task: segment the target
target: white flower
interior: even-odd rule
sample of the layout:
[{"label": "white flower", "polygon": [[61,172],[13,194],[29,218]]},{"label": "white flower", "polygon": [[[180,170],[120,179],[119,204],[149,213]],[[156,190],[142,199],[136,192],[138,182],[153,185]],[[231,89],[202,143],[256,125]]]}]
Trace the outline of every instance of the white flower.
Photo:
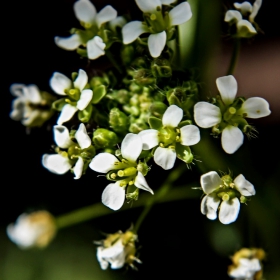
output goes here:
[{"label": "white flower", "polygon": [[[146,33],[151,33],[148,38],[148,46],[151,56],[155,58],[159,57],[166,44],[167,39],[167,35],[166,31],[173,26],[179,25],[189,20],[192,16],[191,8],[188,2],[181,3],[169,11],[168,16],[168,20],[162,16],[162,5],[168,5],[174,2],[174,0],[136,0],[138,7],[145,13],[151,14],[151,28],[144,24],[140,21],[133,21],[126,24],[122,29],[123,39],[123,44],[129,44],[136,40],[141,34]],[[157,27],[152,25],[154,25],[153,21],[156,23]]]},{"label": "white flower", "polygon": [[52,115],[50,110],[42,110],[42,106],[46,105],[46,100],[43,99],[41,94],[37,86],[35,85],[12,84],[10,88],[11,93],[17,98],[13,100],[12,106],[12,110],[9,116],[14,120],[21,121],[23,125],[28,126],[39,126]]},{"label": "white flower", "polygon": [[[69,171],[73,164],[73,159],[70,159],[66,152],[62,152],[61,154],[50,154],[52,155],[46,154],[42,156],[42,162],[43,166],[51,172],[60,175],[65,173]],[[58,147],[65,149],[69,148],[71,146],[75,144],[71,139],[67,127],[61,125],[57,125],[53,127],[55,141]],[[91,144],[91,140],[87,133],[85,126],[82,122],[75,134],[76,139],[80,148],[80,149],[84,149],[88,148]],[[77,156],[78,158],[73,168],[73,171],[75,175],[74,179],[78,179],[82,176],[84,165],[84,161],[81,156]]]},{"label": "white flower", "polygon": [[178,126],[183,117],[183,110],[176,105],[172,105],[167,108],[164,114],[162,119],[162,123],[163,127],[159,130],[152,129],[144,130],[139,133],[143,143],[143,150],[148,150],[153,148],[158,145],[160,146],[156,148],[154,155],[154,159],[157,164],[166,170],[173,168],[176,158],[176,154],[179,158],[179,156],[176,152],[176,148],[181,144],[183,146],[189,146],[197,144],[200,140],[200,133],[198,127],[194,125],[186,125],[180,128]]},{"label": "white flower", "polygon": [[27,249],[33,247],[44,247],[48,245],[55,235],[56,231],[56,227],[54,218],[49,212],[45,211],[38,211],[30,214],[22,213],[17,219],[15,224],[9,224],[7,228],[7,232],[9,239],[23,249]]},{"label": "white flower", "polygon": [[57,121],[57,124],[60,125],[70,120],[73,116],[78,110],[84,110],[90,103],[92,99],[93,95],[93,91],[90,89],[84,89],[88,82],[88,76],[84,70],[80,69],[77,77],[73,83],[69,78],[59,72],[55,72],[50,80],[50,85],[54,92],[58,94],[63,96],[67,96],[67,94],[71,97],[72,93],[78,96],[78,98],[75,97],[75,101],[71,102],[73,104],[67,104],[63,106],[61,113]]},{"label": "white flower", "polygon": [[110,263],[111,269],[117,269],[121,268],[126,264],[127,264],[134,268],[133,261],[136,261],[140,263],[140,260],[135,257],[135,242],[137,239],[137,235],[130,231],[124,233],[120,232],[113,234],[109,234],[107,238],[99,243],[101,243],[104,245],[97,247],[97,258],[99,262],[101,267],[103,270],[107,269]]},{"label": "white flower", "polygon": [[235,79],[232,75],[221,77],[216,80],[217,87],[220,93],[224,108],[223,107],[224,114],[222,114],[221,110],[218,106],[205,102],[198,102],[194,107],[194,118],[197,125],[203,128],[210,128],[218,125],[222,125],[222,135],[221,140],[223,149],[229,154],[234,153],[243,143],[244,137],[242,131],[238,127],[238,123],[247,118],[259,118],[267,116],[271,113],[268,102],[264,98],[255,97],[249,98],[242,104],[240,108],[235,108],[234,102],[237,91],[237,83]]},{"label": "white flower", "polygon": [[73,50],[77,49],[81,45],[86,45],[87,49],[87,54],[89,59],[95,59],[105,54],[105,50],[106,46],[101,37],[97,36],[97,30],[105,23],[115,19],[117,16],[117,12],[112,6],[108,5],[103,8],[98,14],[94,5],[88,0],[79,0],[74,3],[74,10],[76,17],[87,30],[93,28],[94,32],[90,30],[89,34],[96,33],[93,37],[89,38],[85,38],[81,35],[79,35],[83,33],[76,33],[66,38],[59,37],[55,37],[55,43],[60,47],[67,50]]},{"label": "white flower", "polygon": [[242,202],[247,201],[245,197],[255,195],[255,190],[253,185],[248,181],[245,178],[242,174],[238,175],[233,181],[229,175],[226,175],[221,178],[215,171],[211,171],[207,173],[202,175],[200,181],[202,189],[206,195],[203,197],[201,204],[201,210],[202,214],[206,215],[208,219],[213,220],[217,219],[217,212],[218,208],[220,208],[219,213],[219,219],[221,223],[226,224],[232,223],[236,220],[239,213],[240,207],[240,203],[239,198]]},{"label": "white flower", "polygon": [[[256,0],[253,5],[253,6],[248,2],[246,1],[242,3],[234,3],[234,7],[239,11],[234,10],[230,10],[226,12],[225,19],[223,19],[227,22],[236,24],[237,30],[237,36],[239,37],[243,37],[247,38],[257,34],[257,32],[252,23],[254,23],[254,20],[259,10],[262,3],[262,0]],[[245,19],[243,19],[243,16],[248,16],[249,13],[249,21]]]},{"label": "white flower", "polygon": [[107,173],[111,171],[110,178],[111,180],[115,180],[117,182],[107,185],[102,194],[102,200],[103,204],[110,208],[114,210],[120,209],[124,202],[125,198],[125,189],[126,185],[130,184],[130,185],[134,184],[137,188],[142,189],[148,191],[153,194],[152,189],[148,185],[141,171],[138,170],[137,160],[139,156],[142,151],[142,142],[140,136],[135,134],[130,133],[125,136],[121,145],[121,155],[123,159],[121,161],[113,155],[108,153],[101,153],[95,156],[92,160],[89,166],[94,171],[102,173]]},{"label": "white flower", "polygon": [[240,279],[253,280],[256,273],[257,272],[261,270],[261,265],[259,260],[255,258],[251,259],[244,258],[240,258],[239,261],[239,265],[228,273],[230,277],[237,279]]}]

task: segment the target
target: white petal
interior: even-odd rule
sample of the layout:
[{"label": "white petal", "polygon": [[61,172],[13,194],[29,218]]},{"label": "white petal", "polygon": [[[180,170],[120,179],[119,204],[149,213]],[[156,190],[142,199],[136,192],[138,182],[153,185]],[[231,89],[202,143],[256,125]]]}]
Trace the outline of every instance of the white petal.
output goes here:
[{"label": "white petal", "polygon": [[164,48],[166,44],[166,32],[164,31],[161,32],[156,34],[150,34],[148,38],[148,45],[149,51],[152,57],[156,58],[160,56],[162,51]]},{"label": "white petal", "polygon": [[75,165],[73,169],[75,175],[74,179],[80,179],[81,175],[82,176],[84,164],[83,160],[80,156],[78,159],[78,160]]},{"label": "white petal", "polygon": [[136,176],[134,184],[137,188],[142,189],[146,191],[148,191],[152,194],[154,194],[153,190],[149,187],[145,179],[145,178],[141,172],[138,172],[137,176]]},{"label": "white petal", "polygon": [[122,242],[123,242],[121,238],[119,238],[117,242],[116,242],[112,245],[109,247],[105,248],[103,247],[102,251],[100,253],[100,257],[102,257],[104,259],[108,259],[108,260],[110,263],[112,259],[120,258],[119,257],[124,251],[124,246]]},{"label": "white petal", "polygon": [[25,100],[22,98],[17,98],[13,100],[12,104],[12,108],[13,108],[10,114],[10,117],[14,120],[18,121],[22,119],[25,113],[26,107]]},{"label": "white petal", "polygon": [[142,151],[142,146],[143,146],[141,138],[139,135],[131,133],[128,133],[123,140],[121,146],[121,151],[122,157],[135,163],[139,156]]},{"label": "white petal", "polygon": [[256,0],[253,5],[253,7],[251,15],[249,17],[250,22],[254,22],[254,20],[256,16],[257,15],[260,8],[262,4],[262,0]]},{"label": "white petal", "polygon": [[236,187],[236,189],[242,194],[240,195],[247,196],[251,196],[256,194],[255,188],[254,188],[253,184],[251,184],[247,179],[246,181],[245,177],[241,174],[234,179],[234,183]]},{"label": "white petal", "polygon": [[118,182],[115,182],[117,183],[107,185],[102,194],[102,203],[113,210],[117,210],[121,208],[124,202],[125,198],[125,190],[124,188],[119,186]]},{"label": "white petal", "polygon": [[109,22],[117,17],[117,12],[112,6],[108,5],[107,5],[98,13],[96,17],[96,21],[99,28],[103,23]]},{"label": "white petal", "polygon": [[197,125],[203,128],[207,128],[215,126],[215,125],[220,123],[222,118],[220,108],[210,103],[206,102],[198,102],[194,107],[194,118]]},{"label": "white petal", "polygon": [[175,7],[169,12],[170,24],[171,26],[178,25],[179,25],[187,21],[192,17],[192,13],[191,8],[188,2],[183,2]]},{"label": "white petal", "polygon": [[60,175],[65,173],[70,170],[71,166],[69,162],[69,159],[60,155],[61,154],[54,154],[50,155],[48,154],[44,154],[42,158],[42,162],[43,166],[51,172]]},{"label": "white petal", "polygon": [[250,37],[256,34],[257,34],[257,32],[256,30],[250,22],[246,20],[241,20],[237,23],[238,35],[241,37],[246,37],[244,38]]},{"label": "white petal", "polygon": [[64,123],[65,122],[69,121],[74,115],[78,109],[75,107],[69,104],[66,104],[63,108],[59,117],[57,121],[57,124],[60,125]]},{"label": "white petal", "polygon": [[217,217],[217,210],[220,203],[220,200],[214,195],[207,195],[202,199],[201,204],[201,210],[202,214],[206,215],[208,219],[213,220],[215,220]]},{"label": "white petal", "polygon": [[84,89],[88,81],[88,77],[86,72],[84,70],[80,69],[77,77],[74,82],[74,87],[80,90],[81,92]]},{"label": "white petal", "polygon": [[158,147],[155,152],[154,155],[154,161],[160,166],[164,169],[167,170],[172,169],[175,163],[176,157],[176,153],[173,149]]},{"label": "white petal", "polygon": [[51,78],[50,81],[50,86],[54,92],[55,92],[60,95],[66,95],[65,91],[66,89],[70,89],[72,85],[72,81],[69,78],[62,74],[58,72],[55,72]]},{"label": "white petal", "polygon": [[159,7],[161,8],[161,1],[159,0],[136,0],[137,6],[138,4],[139,9],[146,13],[153,12],[155,12],[158,6]]},{"label": "white petal", "polygon": [[140,21],[134,21],[127,23],[122,29],[123,43],[125,44],[129,44],[134,41],[142,34],[146,32],[148,32],[147,26],[143,25],[144,24]]},{"label": "white petal", "polygon": [[239,128],[234,126],[228,125],[222,132],[221,143],[222,141],[222,146],[225,152],[229,154],[233,154],[243,143],[244,136],[242,132]]},{"label": "white petal", "polygon": [[182,119],[183,117],[183,110],[176,105],[172,105],[170,106],[169,106],[163,115],[162,120],[163,126],[170,126],[176,128]]},{"label": "white petal", "polygon": [[211,193],[218,188],[219,188],[219,186],[223,184],[221,179],[217,172],[213,171],[211,171],[207,173],[202,175],[200,179],[200,183],[203,190],[205,194],[209,194]]},{"label": "white petal", "polygon": [[26,86],[25,84],[12,84],[10,87],[10,91],[12,95],[18,97],[22,97],[23,95],[23,88],[27,87]]},{"label": "white petal", "polygon": [[168,5],[177,1],[178,0],[160,0],[161,4],[164,5]]},{"label": "white petal", "polygon": [[101,269],[105,270],[107,269],[109,265],[108,261],[104,260],[103,257],[102,253],[103,249],[103,247],[99,246],[101,247],[97,247],[97,257],[99,264],[100,262]]},{"label": "white petal", "polygon": [[265,99],[258,97],[251,97],[253,98],[248,98],[242,105],[242,106],[239,111],[238,109],[238,114],[241,114],[246,113],[246,117],[251,118],[259,118],[264,117],[270,115],[271,112],[269,108],[269,104]]},{"label": "white petal", "polygon": [[237,197],[234,198],[228,201],[223,201],[221,204],[219,214],[219,219],[221,223],[225,224],[229,224],[235,221],[236,220],[239,213],[240,207],[240,203]]},{"label": "white petal", "polygon": [[36,85],[30,85],[26,87],[23,87],[23,93],[27,100],[34,104],[39,104],[41,101],[42,100],[39,89],[38,88]]},{"label": "white petal", "polygon": [[181,136],[181,143],[182,145],[189,146],[197,144],[200,140],[200,132],[197,126],[193,125],[185,125],[187,126],[183,126],[180,130]]},{"label": "white petal", "polygon": [[120,162],[119,161],[114,155],[107,153],[99,153],[94,157],[89,165],[89,167],[93,170],[97,172],[103,173],[107,173],[109,171],[114,169],[116,165],[115,164],[116,162]]},{"label": "white petal", "polygon": [[84,124],[82,122],[79,126],[79,127],[75,134],[75,137],[78,143],[81,148],[81,149],[85,149],[89,147],[91,144],[91,138],[88,136],[86,128]]},{"label": "white petal", "polygon": [[77,106],[76,106],[79,110],[83,110],[88,106],[92,99],[93,95],[93,91],[90,89],[86,89],[82,91],[80,97],[79,101],[77,102]]},{"label": "white petal", "polygon": [[74,3],[74,11],[76,18],[80,21],[87,23],[93,23],[95,20],[96,14],[96,10],[94,5],[88,0],[79,0]]},{"label": "white petal", "polygon": [[72,51],[73,50],[77,49],[82,43],[81,37],[77,34],[74,34],[66,38],[62,37],[58,37],[58,36],[54,38],[55,42],[56,45],[63,49]]},{"label": "white petal", "polygon": [[224,21],[227,22],[228,22],[232,21],[237,22],[241,20],[242,20],[242,16],[240,12],[235,10],[228,10],[225,15]]},{"label": "white petal", "polygon": [[105,50],[106,45],[103,41],[99,36],[95,36],[95,37],[87,42],[87,50],[88,58],[91,59],[96,59],[101,56],[105,54],[104,48]]},{"label": "white petal", "polygon": [[69,131],[67,127],[60,125],[55,125],[53,128],[54,135],[54,139],[58,147],[65,149],[69,147],[69,146],[73,144],[73,143],[70,138]]},{"label": "white petal", "polygon": [[231,75],[229,75],[227,76],[221,77],[216,79],[216,83],[222,99],[225,104],[228,105],[232,104],[235,98],[237,91],[237,82],[235,78]]},{"label": "white petal", "polygon": [[234,3],[234,7],[239,10],[240,10],[243,15],[247,15],[245,14],[253,12],[252,11],[252,7],[251,3],[250,3],[246,1],[242,3],[235,2],[237,3]]},{"label": "white petal", "polygon": [[229,276],[239,279],[253,279],[254,274],[258,271],[261,270],[261,266],[259,260],[257,259],[253,259],[241,258],[240,257],[238,266],[235,268],[230,270],[229,272]]},{"label": "white petal", "polygon": [[141,138],[143,145],[143,150],[148,150],[153,148],[153,147],[157,146],[159,141],[158,140],[158,131],[154,129],[147,129],[142,131],[138,134]]}]

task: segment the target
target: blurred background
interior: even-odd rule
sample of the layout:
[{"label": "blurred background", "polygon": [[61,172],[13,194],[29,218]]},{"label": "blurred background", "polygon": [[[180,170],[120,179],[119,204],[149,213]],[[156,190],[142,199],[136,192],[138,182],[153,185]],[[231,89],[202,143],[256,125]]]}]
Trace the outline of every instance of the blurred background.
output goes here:
[{"label": "blurred background", "polygon": [[[209,138],[209,149],[213,166],[218,166],[216,159],[222,155],[229,165],[220,168],[226,173],[230,168],[236,176],[241,173],[255,186],[257,194],[247,205],[242,205],[238,219],[235,223],[225,226],[216,221],[210,221],[200,213],[200,190],[195,199],[166,203],[154,206],[139,231],[139,257],[143,263],[138,265],[139,271],[128,269],[102,271],[96,259],[96,247],[92,241],[104,239],[103,233],[113,233],[119,230],[126,231],[142,212],[140,208],[109,215],[61,230],[49,247],[44,250],[22,251],[9,241],[6,235],[6,226],[17,218],[23,212],[46,209],[56,216],[100,201],[101,194],[106,184],[106,180],[90,170],[79,180],[73,180],[72,173],[61,176],[51,174],[41,166],[41,155],[50,152],[53,143],[52,124],[27,132],[25,127],[9,118],[12,97],[8,89],[12,83],[36,84],[41,90],[50,91],[49,80],[55,70],[69,76],[74,71],[87,67],[87,61],[81,58],[74,52],[68,52],[58,48],[54,43],[54,36],[68,36],[70,28],[80,26],[73,13],[73,0],[25,1],[16,0],[6,2],[2,12],[8,16],[2,18],[2,73],[1,88],[4,104],[1,111],[2,117],[2,191],[0,207],[0,280],[45,280],[144,279],[151,279],[163,277],[191,278],[203,279],[208,278],[227,279],[227,266],[231,263],[230,256],[242,247],[262,247],[267,253],[264,271],[265,279],[274,280],[280,279],[280,241],[280,237],[279,142],[278,133],[280,118],[280,33],[277,10],[270,1],[264,1],[256,20],[263,32],[251,40],[243,42],[240,57],[235,74],[238,84],[238,96],[257,96],[265,98],[270,104],[272,113],[269,117],[252,121],[259,133],[257,139],[245,139],[244,144],[234,155],[225,155],[220,146],[220,139]],[[229,64],[232,47],[232,41],[225,36],[222,22],[225,11],[231,7],[234,1],[215,1],[197,0],[198,14],[196,21],[199,31],[194,39],[196,46],[189,61],[193,67],[199,67],[203,92],[205,96],[214,96],[217,92],[215,82],[216,78],[225,75]],[[121,15],[130,11],[135,19],[142,19],[134,1],[116,1],[94,0],[94,4],[98,10],[110,3]],[[152,170],[147,177],[150,187],[156,191],[164,181],[168,173],[152,163]],[[199,171],[201,163],[197,162],[191,171],[187,169],[177,185],[198,186],[200,175]],[[200,151],[198,144],[195,153],[201,160],[209,154]],[[202,130],[202,134],[207,138],[209,131]],[[97,69],[103,60],[94,62]],[[209,165],[204,168],[212,170]]]}]

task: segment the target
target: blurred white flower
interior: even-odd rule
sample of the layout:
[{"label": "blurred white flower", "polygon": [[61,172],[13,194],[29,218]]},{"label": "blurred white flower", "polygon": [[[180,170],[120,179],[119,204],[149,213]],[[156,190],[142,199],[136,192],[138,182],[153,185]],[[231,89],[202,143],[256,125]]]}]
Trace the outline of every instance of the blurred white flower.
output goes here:
[{"label": "blurred white flower", "polygon": [[162,5],[168,5],[174,2],[174,0],[136,0],[138,7],[145,13],[150,15],[150,21],[151,27],[144,23],[140,21],[132,21],[126,24],[122,29],[123,39],[123,44],[129,44],[136,40],[141,34],[146,33],[151,33],[148,38],[148,46],[151,56],[155,58],[160,56],[166,44],[167,40],[167,30],[174,26],[179,25],[189,20],[192,16],[191,8],[188,2],[183,2],[178,5],[169,11],[167,15],[162,16]]},{"label": "blurred white flower", "polygon": [[231,75],[227,76],[221,77],[216,80],[217,86],[221,96],[222,103],[219,104],[224,108],[219,108],[218,106],[205,102],[198,102],[194,107],[194,118],[197,125],[203,128],[208,128],[217,126],[221,126],[222,134],[221,140],[223,149],[229,154],[234,153],[243,143],[244,136],[240,128],[238,128],[239,123],[243,123],[244,118],[259,118],[267,116],[271,113],[268,102],[264,99],[259,97],[251,97],[242,103],[241,107],[235,107],[234,103],[237,91],[237,83],[235,78]]},{"label": "blurred white flower", "polygon": [[143,145],[140,136],[135,134],[130,133],[125,136],[122,142],[121,147],[121,161],[116,157],[109,153],[100,153],[93,158],[89,166],[93,170],[97,172],[104,173],[110,172],[109,179],[117,182],[107,185],[102,194],[102,200],[103,204],[110,208],[114,210],[120,209],[124,202],[125,198],[125,187],[128,185],[134,185],[138,188],[148,191],[153,194],[152,189],[148,185],[143,174],[138,166],[137,160],[142,150]]},{"label": "blurred white flower", "polygon": [[64,96],[68,96],[76,101],[71,101],[71,104],[67,104],[63,106],[61,113],[57,121],[57,124],[60,125],[70,120],[73,116],[78,110],[82,111],[89,105],[92,99],[93,95],[93,90],[85,88],[88,82],[88,76],[84,70],[80,69],[77,77],[73,83],[69,78],[62,74],[58,72],[54,73],[50,80],[50,85],[54,92],[58,94]]},{"label": "blurred white flower", "polygon": [[54,237],[56,233],[56,229],[55,220],[53,216],[49,212],[45,211],[38,211],[30,214],[23,213],[19,216],[14,224],[8,225],[7,230],[7,234],[11,241],[23,249],[27,249],[33,247],[37,247],[42,248],[48,245]]},{"label": "blurred white flower", "polygon": [[248,181],[245,178],[242,174],[238,175],[233,181],[230,176],[226,175],[221,178],[215,171],[211,171],[207,173],[202,175],[200,181],[202,189],[205,195],[201,202],[201,210],[202,214],[206,215],[208,219],[213,220],[217,219],[217,211],[219,207],[219,219],[221,223],[226,224],[232,223],[236,220],[239,213],[240,207],[240,202],[246,202],[246,197],[254,195],[256,193],[253,185]]},{"label": "blurred white flower", "polygon": [[[64,152],[57,154],[44,154],[42,158],[42,162],[43,166],[51,172],[57,174],[64,174],[72,168],[73,162],[75,162],[75,158],[69,158],[68,152]],[[69,130],[65,126],[59,125],[53,126],[54,135],[54,139],[58,147],[65,149],[69,148],[71,146],[76,145],[72,141],[69,134]],[[75,134],[75,137],[78,143],[79,148],[83,150],[87,148],[91,145],[91,140],[87,133],[85,126],[82,122]],[[77,160],[73,168],[74,175],[75,175],[74,179],[78,179],[83,175],[84,161],[81,156],[77,156]]]}]

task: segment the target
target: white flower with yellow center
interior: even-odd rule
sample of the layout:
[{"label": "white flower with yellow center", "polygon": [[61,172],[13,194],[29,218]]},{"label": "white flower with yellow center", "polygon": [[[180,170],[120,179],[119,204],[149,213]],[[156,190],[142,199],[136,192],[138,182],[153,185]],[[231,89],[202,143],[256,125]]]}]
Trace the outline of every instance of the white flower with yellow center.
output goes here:
[{"label": "white flower with yellow center", "polygon": [[[59,175],[64,174],[70,170],[74,163],[73,171],[75,176],[74,179],[78,179],[82,176],[84,165],[84,161],[82,157],[74,152],[73,151],[74,157],[70,155],[68,150],[68,152],[62,152],[58,154],[45,154],[42,158],[42,162],[43,166],[51,172]],[[58,125],[54,126],[53,130],[54,132],[54,139],[58,147],[63,149],[67,149],[72,147],[76,150],[81,150],[89,148],[91,144],[91,140],[86,131],[85,125],[81,123],[78,129],[75,134],[75,138],[77,141],[78,145],[73,142],[70,137],[69,131],[66,126]]]},{"label": "white flower with yellow center", "polygon": [[87,55],[89,59],[95,59],[105,54],[105,50],[106,46],[102,38],[97,35],[98,30],[103,24],[113,20],[117,18],[117,12],[112,6],[108,5],[103,8],[98,14],[95,7],[89,0],[79,0],[74,3],[74,10],[76,17],[86,29],[90,30],[89,34],[83,37],[81,31],[79,34],[78,32],[66,38],[59,37],[55,37],[55,43],[60,47],[66,50],[73,50],[77,49],[81,45],[86,45],[87,51]]},{"label": "white flower with yellow center", "polygon": [[123,39],[123,44],[129,44],[135,41],[141,34],[146,33],[151,33],[148,38],[148,46],[151,56],[155,58],[159,57],[165,46],[168,39],[167,32],[172,26],[179,25],[189,20],[192,16],[191,8],[188,2],[183,2],[178,5],[172,9],[165,15],[162,14],[162,5],[167,5],[172,4],[176,0],[136,0],[137,5],[143,12],[149,16],[148,19],[150,27],[146,24],[140,21],[133,21],[126,24],[122,29]]},{"label": "white flower with yellow center", "polygon": [[70,120],[78,110],[82,111],[89,105],[92,99],[93,95],[93,90],[85,88],[88,82],[88,76],[84,70],[80,69],[77,77],[73,83],[69,78],[62,74],[58,72],[54,73],[50,80],[50,85],[54,92],[60,95],[65,96],[69,96],[70,100],[68,98],[68,103],[63,106],[61,113],[57,121],[57,124],[60,125]]},{"label": "white flower with yellow center", "polygon": [[238,175],[234,180],[228,175],[223,176],[222,179],[215,171],[211,171],[207,173],[202,175],[200,181],[202,189],[205,195],[201,203],[201,210],[202,214],[206,215],[208,219],[213,220],[217,219],[217,211],[219,207],[219,219],[221,223],[225,224],[229,224],[235,221],[239,213],[240,207],[240,201],[245,204],[246,200],[246,197],[254,195],[256,193],[253,185],[248,181],[245,178],[242,174]]},{"label": "white flower with yellow center", "polygon": [[152,189],[148,185],[146,181],[142,172],[142,165],[136,162],[142,150],[143,145],[140,136],[135,134],[130,133],[125,136],[122,142],[121,147],[121,161],[115,156],[109,153],[100,153],[93,158],[89,166],[93,170],[97,172],[104,173],[108,173],[108,178],[117,182],[107,185],[102,194],[102,200],[103,204],[110,208],[114,210],[120,209],[124,202],[125,198],[125,189],[127,185],[133,185],[140,189],[146,190],[153,194]]},{"label": "white flower with yellow center", "polygon": [[221,77],[216,80],[216,82],[221,98],[220,107],[207,102],[198,102],[194,107],[194,118],[196,123],[199,127],[206,128],[215,127],[221,130],[222,135],[221,140],[223,149],[229,154],[234,153],[243,143],[244,137],[242,131],[238,126],[240,126],[246,122],[245,118],[251,118],[255,119],[267,116],[271,113],[268,102],[264,99],[259,97],[252,97],[243,102],[241,106],[235,103],[235,99],[237,92],[237,83],[235,79],[231,74],[230,76]]},{"label": "white flower with yellow center", "polygon": [[154,153],[154,159],[157,164],[166,170],[173,168],[174,164],[175,164],[176,156],[187,163],[189,163],[188,159],[192,160],[192,156],[189,150],[188,146],[197,144],[200,140],[200,133],[198,127],[190,124],[179,127],[179,125],[183,117],[183,110],[176,105],[170,105],[167,109],[163,115],[162,120],[162,126],[159,130],[153,129],[144,130],[139,133],[141,137],[143,144],[143,150],[148,150],[158,146]]}]

